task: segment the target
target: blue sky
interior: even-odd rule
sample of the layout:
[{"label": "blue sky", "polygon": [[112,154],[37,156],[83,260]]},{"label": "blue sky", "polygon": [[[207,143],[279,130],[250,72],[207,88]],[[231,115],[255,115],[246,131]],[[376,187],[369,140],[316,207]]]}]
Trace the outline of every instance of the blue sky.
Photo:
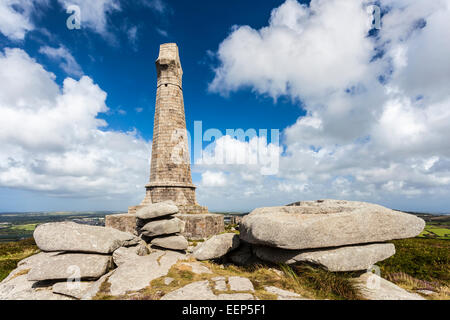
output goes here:
[{"label": "blue sky", "polygon": [[[449,45],[444,36],[436,37],[436,30],[448,34],[449,3],[439,0],[431,5],[425,1],[377,1],[383,12],[381,30],[374,30],[367,8],[372,2],[362,0],[345,5],[336,1],[230,1],[100,0],[93,2],[82,0],[9,0],[1,4],[4,16],[0,18],[0,75],[0,115],[3,119],[0,140],[4,147],[0,155],[0,211],[77,210],[122,210],[141,201],[148,176],[156,84],[155,60],[161,43],[176,42],[180,48],[187,129],[194,132],[194,121],[202,121],[203,129],[215,128],[225,133],[226,129],[280,129],[280,146],[269,140],[263,142],[262,149],[277,154],[277,171],[269,175],[261,174],[259,164],[193,165],[193,180],[197,186],[198,201],[214,210],[246,211],[263,205],[279,205],[295,201],[322,198],[337,198],[373,202],[400,209],[439,212],[449,212],[450,158],[448,140],[445,133],[449,128]],[[251,151],[261,139],[241,141],[224,137],[211,147],[229,154]],[[77,4],[81,10],[81,29],[68,30],[66,5]]]},{"label": "blue sky", "polygon": [[[35,20],[37,27],[47,29],[51,34],[51,39],[37,30],[29,33],[23,43],[19,44],[2,36],[2,47],[14,46],[22,48],[47,69],[57,75],[56,81],[61,85],[67,74],[58,67],[59,63],[39,53],[39,48],[43,45],[55,47],[63,44],[71,53],[83,70],[84,74],[90,76],[108,95],[106,103],[112,112],[98,116],[107,121],[111,129],[125,131],[137,128],[145,139],[151,139],[156,88],[156,73],[154,64],[161,43],[176,42],[180,48],[180,52],[184,74],[184,93],[189,130],[192,130],[194,120],[202,120],[207,127],[222,128],[284,128],[304,112],[296,104],[290,103],[289,99],[282,99],[276,106],[270,97],[257,97],[247,90],[225,98],[217,94],[208,93],[208,85],[214,77],[212,69],[218,62],[207,52],[215,52],[221,42],[230,32],[233,25],[248,24],[258,29],[267,22],[271,9],[280,5],[284,1],[237,1],[225,2],[197,1],[195,5],[182,1],[171,1],[166,4],[162,13],[137,1],[121,2],[122,10],[108,16],[108,27],[114,39],[109,39],[88,29],[70,30],[66,27],[66,20],[70,16],[57,1],[51,1],[50,7],[40,7],[39,12],[40,17]],[[127,31],[135,25],[138,29],[135,45],[128,37]],[[142,114],[136,114],[136,108],[143,108]],[[279,113],[278,104],[283,108],[283,114]],[[166,32],[167,36],[159,34],[158,30]],[[119,110],[125,111],[127,115],[120,115]]]}]

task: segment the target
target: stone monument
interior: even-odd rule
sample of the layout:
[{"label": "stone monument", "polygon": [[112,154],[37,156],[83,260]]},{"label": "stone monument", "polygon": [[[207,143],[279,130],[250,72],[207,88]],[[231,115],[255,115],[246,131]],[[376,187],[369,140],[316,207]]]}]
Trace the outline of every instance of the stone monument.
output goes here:
[{"label": "stone monument", "polygon": [[150,180],[146,186],[146,195],[140,205],[129,207],[128,214],[106,216],[106,226],[129,232],[135,228],[136,222],[135,214],[137,210],[150,204],[170,200],[174,201],[180,211],[176,216],[185,222],[185,230],[183,234],[190,239],[196,239],[205,238],[224,231],[223,215],[209,214],[207,207],[201,206],[196,202],[195,187],[192,182],[184,106],[182,83],[182,77],[183,73],[180,61],[178,47],[174,42],[160,45],[159,57],[156,61],[157,79],[157,89],[155,109]]},{"label": "stone monument", "polygon": [[154,122],[150,181],[146,186],[146,196],[140,205],[129,208],[129,213],[133,213],[140,207],[148,204],[171,200],[175,202],[181,213],[196,214],[208,213],[208,208],[196,204],[195,187],[192,183],[184,107],[182,84],[182,77],[183,73],[180,61],[178,47],[174,42],[160,45],[159,57],[156,61],[157,77],[157,89]]}]

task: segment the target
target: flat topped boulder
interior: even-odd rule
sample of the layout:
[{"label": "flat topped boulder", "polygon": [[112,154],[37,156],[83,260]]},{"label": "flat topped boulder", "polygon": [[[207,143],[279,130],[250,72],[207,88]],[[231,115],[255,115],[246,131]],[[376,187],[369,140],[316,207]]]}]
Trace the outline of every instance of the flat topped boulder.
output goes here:
[{"label": "flat topped boulder", "polygon": [[185,223],[181,220],[177,218],[166,220],[158,220],[152,221],[146,224],[141,228],[140,232],[144,235],[149,237],[153,237],[161,235],[173,234],[183,232],[184,230]]},{"label": "flat topped boulder", "polygon": [[186,250],[188,247],[188,242],[184,236],[179,235],[175,235],[173,236],[167,236],[155,238],[151,241],[151,244],[155,246],[167,249],[176,250]]},{"label": "flat topped boulder", "polygon": [[141,208],[136,211],[136,217],[140,219],[152,219],[164,216],[172,215],[178,213],[178,208],[173,201],[170,200],[162,202],[149,204]]},{"label": "flat topped boulder", "polygon": [[302,201],[289,206],[257,208],[244,218],[240,225],[240,238],[250,243],[286,249],[302,249],[332,247],[364,243],[381,242],[396,239],[415,237],[424,229],[425,222],[416,216],[392,210],[382,206],[368,203],[338,200],[320,200],[316,201]]},{"label": "flat topped boulder", "polygon": [[57,223],[48,223],[40,225],[35,229],[33,236],[38,247],[43,251],[58,251],[77,252],[96,253],[109,254],[121,247],[134,245],[138,243],[139,239],[132,234],[124,232],[111,228],[95,226],[83,225],[71,222],[59,222]]},{"label": "flat topped boulder", "polygon": [[69,253],[52,256],[32,267],[28,274],[27,279],[30,281],[61,280],[72,278],[89,279],[98,279],[108,271],[112,264],[112,257],[107,255],[91,254]]},{"label": "flat topped boulder", "polygon": [[234,233],[225,233],[223,234],[215,235],[200,245],[195,248],[193,254],[196,259],[201,260],[205,260],[216,259],[222,257],[231,251],[239,247],[239,236]]}]

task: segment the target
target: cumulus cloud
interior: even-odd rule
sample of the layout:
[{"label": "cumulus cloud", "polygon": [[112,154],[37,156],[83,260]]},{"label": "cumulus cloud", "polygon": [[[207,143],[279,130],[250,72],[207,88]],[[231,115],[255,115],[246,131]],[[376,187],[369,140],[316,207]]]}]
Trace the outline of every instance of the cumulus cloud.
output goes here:
[{"label": "cumulus cloud", "polygon": [[[281,203],[310,198],[343,198],[373,201],[394,207],[415,210],[442,210],[444,204],[448,205],[448,194],[450,190],[450,144],[447,134],[450,128],[450,59],[450,21],[446,18],[450,13],[449,1],[382,0],[380,4],[384,12],[381,30],[369,36],[371,18],[366,11],[367,1],[312,0],[309,6],[303,5],[294,0],[289,0],[272,11],[268,26],[257,30],[247,26],[235,26],[228,37],[221,43],[216,54],[219,64],[209,90],[226,95],[248,87],[256,93],[273,97],[287,96],[302,102],[307,114],[283,131],[285,150],[280,159],[279,174],[263,180],[263,192],[274,196],[274,202]],[[236,196],[246,202],[241,192],[235,192]],[[242,178],[235,182],[248,186]],[[247,204],[255,203],[250,196]]]},{"label": "cumulus cloud", "polygon": [[32,1],[28,0],[2,0],[0,3],[0,32],[12,40],[22,40],[25,38],[25,34],[35,28],[31,18],[34,10],[40,5],[46,5],[49,0],[36,0]]},{"label": "cumulus cloud", "polygon": [[56,48],[46,46],[39,48],[39,52],[47,56],[53,60],[59,63],[59,66],[69,75],[75,76],[79,77],[83,75],[82,69],[68,49],[63,46]]},{"label": "cumulus cloud", "polygon": [[[2,0],[0,3],[0,32],[12,40],[24,40],[26,33],[35,29],[35,25],[33,21],[33,15],[40,7],[50,5],[49,0]],[[81,24],[81,28],[87,28],[108,38],[113,37],[108,29],[108,15],[121,10],[120,0],[58,0],[58,3],[65,9],[72,5],[76,5],[80,8]]]},{"label": "cumulus cloud", "polygon": [[0,82],[2,86],[0,93],[0,179],[0,187],[39,191],[49,195],[65,197],[94,197],[103,199],[113,196],[121,196],[131,203],[138,201],[135,197],[142,196],[149,169],[150,143],[141,138],[136,131],[124,132],[109,130],[107,122],[98,118],[99,114],[108,111],[105,101],[107,95],[91,78],[84,76],[78,81],[71,78],[65,78],[62,88],[55,84],[55,75],[47,71],[23,50],[6,48],[0,55]]},{"label": "cumulus cloud", "polygon": [[203,173],[202,172],[202,177],[201,184],[204,186],[210,187],[225,186],[227,183],[225,174],[223,172],[219,172],[207,171]]},{"label": "cumulus cloud", "polygon": [[108,30],[108,14],[121,10],[120,1],[118,0],[97,0],[93,1],[89,0],[58,0],[59,3],[65,8],[72,5],[80,6],[81,20],[81,27],[84,28],[86,27],[104,36],[108,37],[112,36]]},{"label": "cumulus cloud", "polygon": [[221,43],[217,54],[221,64],[216,70],[216,75],[210,86],[211,91],[225,92],[234,91],[244,86],[249,86],[258,93],[267,94],[275,98],[281,95],[290,95],[297,98],[317,94],[329,93],[344,86],[354,85],[367,70],[374,44],[365,36],[369,30],[369,18],[360,1],[311,1],[311,8],[300,4],[294,0],[288,0],[280,7],[272,11],[268,26],[256,31],[248,26],[234,26],[231,34]]},{"label": "cumulus cloud", "polygon": [[246,169],[261,175],[271,175],[277,173],[279,169],[279,156],[282,151],[279,145],[278,135],[273,139],[276,140],[268,144],[266,136],[256,136],[256,133],[250,135],[248,142],[246,140],[243,132],[242,135],[237,134],[237,138],[233,135],[225,135],[217,139],[203,150],[201,158],[197,160],[197,165],[213,166],[223,168],[244,165]]}]

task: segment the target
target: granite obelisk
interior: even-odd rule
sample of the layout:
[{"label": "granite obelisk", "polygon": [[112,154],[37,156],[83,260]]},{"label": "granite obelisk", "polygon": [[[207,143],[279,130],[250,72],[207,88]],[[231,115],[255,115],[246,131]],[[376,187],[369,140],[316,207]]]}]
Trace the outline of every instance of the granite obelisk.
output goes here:
[{"label": "granite obelisk", "polygon": [[167,200],[173,200],[182,214],[203,214],[208,213],[208,209],[196,203],[195,187],[192,182],[184,106],[182,83],[183,72],[180,61],[178,47],[174,42],[160,45],[159,57],[156,61],[157,79],[157,89],[154,120],[150,181],[146,186],[146,197],[139,206],[130,208],[130,212],[134,212],[138,207]]}]

